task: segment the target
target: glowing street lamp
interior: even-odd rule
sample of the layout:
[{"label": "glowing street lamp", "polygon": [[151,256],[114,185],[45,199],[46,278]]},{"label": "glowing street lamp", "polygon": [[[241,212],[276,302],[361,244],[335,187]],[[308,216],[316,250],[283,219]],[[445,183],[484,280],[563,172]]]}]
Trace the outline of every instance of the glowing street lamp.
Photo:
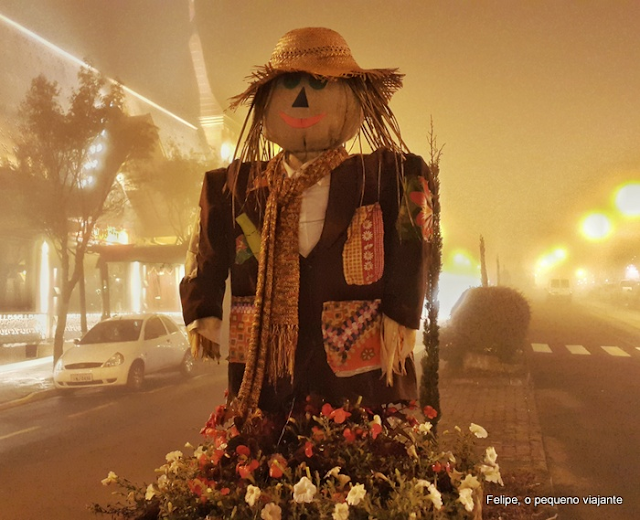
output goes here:
[{"label": "glowing street lamp", "polygon": [[613,226],[608,216],[602,213],[592,213],[584,218],[581,225],[581,232],[588,240],[595,241],[599,241],[608,237],[612,232]]},{"label": "glowing street lamp", "polygon": [[615,204],[617,209],[624,215],[628,217],[640,217],[640,182],[633,182],[625,185],[618,189],[615,196]]}]

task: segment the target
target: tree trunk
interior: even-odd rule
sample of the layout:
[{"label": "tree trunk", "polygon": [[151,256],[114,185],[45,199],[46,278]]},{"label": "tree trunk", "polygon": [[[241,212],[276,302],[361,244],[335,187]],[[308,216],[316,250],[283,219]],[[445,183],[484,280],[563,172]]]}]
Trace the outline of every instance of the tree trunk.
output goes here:
[{"label": "tree trunk", "polygon": [[80,274],[79,279],[79,288],[80,292],[79,296],[80,304],[81,331],[83,336],[88,330],[87,321],[86,292],[85,283],[84,260],[82,259],[78,265]]},{"label": "tree trunk", "polygon": [[64,336],[66,328],[69,305],[70,294],[68,295],[63,293],[62,297],[60,299],[57,311],[57,322],[54,339],[53,356],[53,360],[54,366],[63,353],[64,340]]}]

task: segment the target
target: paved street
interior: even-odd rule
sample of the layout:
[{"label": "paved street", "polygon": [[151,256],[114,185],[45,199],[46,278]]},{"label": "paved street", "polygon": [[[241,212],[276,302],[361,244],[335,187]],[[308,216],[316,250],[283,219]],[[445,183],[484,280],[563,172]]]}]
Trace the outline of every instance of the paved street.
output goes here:
[{"label": "paved street", "polygon": [[[527,353],[534,384],[537,407],[548,465],[553,482],[556,497],[578,497],[579,505],[559,505],[561,520],[579,520],[600,519],[623,520],[640,517],[640,498],[637,492],[637,462],[640,458],[640,421],[637,414],[637,402],[640,395],[640,332],[593,313],[579,304],[561,305],[540,302],[534,306],[534,317],[530,333],[531,347]],[[606,497],[621,497],[622,505],[586,505],[582,499],[599,496]]]},{"label": "paved street", "polygon": [[80,520],[97,518],[85,509],[86,504],[97,502],[104,504],[114,500],[110,493],[114,490],[99,484],[110,470],[138,484],[155,480],[154,469],[163,464],[166,453],[182,448],[187,441],[195,445],[200,441],[199,430],[216,404],[222,402],[226,379],[225,365],[211,364],[192,380],[183,380],[179,374],[170,374],[148,381],[147,389],[139,393],[90,389],[68,398],[55,396],[0,411],[0,519],[5,520]]}]

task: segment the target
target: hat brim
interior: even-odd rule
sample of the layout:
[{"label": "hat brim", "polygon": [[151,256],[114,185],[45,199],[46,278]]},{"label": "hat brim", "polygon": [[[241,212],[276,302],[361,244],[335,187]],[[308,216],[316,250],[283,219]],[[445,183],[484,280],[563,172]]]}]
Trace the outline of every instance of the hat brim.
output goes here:
[{"label": "hat brim", "polygon": [[269,64],[256,68],[254,72],[246,78],[250,83],[249,87],[242,93],[231,98],[230,108],[234,110],[242,105],[251,105],[256,94],[260,88],[283,74],[295,72],[301,72],[330,80],[354,78],[360,78],[378,89],[383,96],[388,101],[396,91],[401,88],[404,74],[399,73],[397,68],[375,69],[363,69],[357,66],[347,69],[334,66],[330,64],[316,64],[312,67],[297,66],[293,67],[280,66],[276,68]]}]

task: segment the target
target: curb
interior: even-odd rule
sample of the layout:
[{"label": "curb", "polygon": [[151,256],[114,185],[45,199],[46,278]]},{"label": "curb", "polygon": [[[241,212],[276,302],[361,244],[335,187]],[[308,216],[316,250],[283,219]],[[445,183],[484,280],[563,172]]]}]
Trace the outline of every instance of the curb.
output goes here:
[{"label": "curb", "polygon": [[55,388],[38,391],[33,392],[25,396],[9,401],[0,404],[0,411],[3,411],[21,406],[28,403],[46,399],[53,396],[57,393]]}]

